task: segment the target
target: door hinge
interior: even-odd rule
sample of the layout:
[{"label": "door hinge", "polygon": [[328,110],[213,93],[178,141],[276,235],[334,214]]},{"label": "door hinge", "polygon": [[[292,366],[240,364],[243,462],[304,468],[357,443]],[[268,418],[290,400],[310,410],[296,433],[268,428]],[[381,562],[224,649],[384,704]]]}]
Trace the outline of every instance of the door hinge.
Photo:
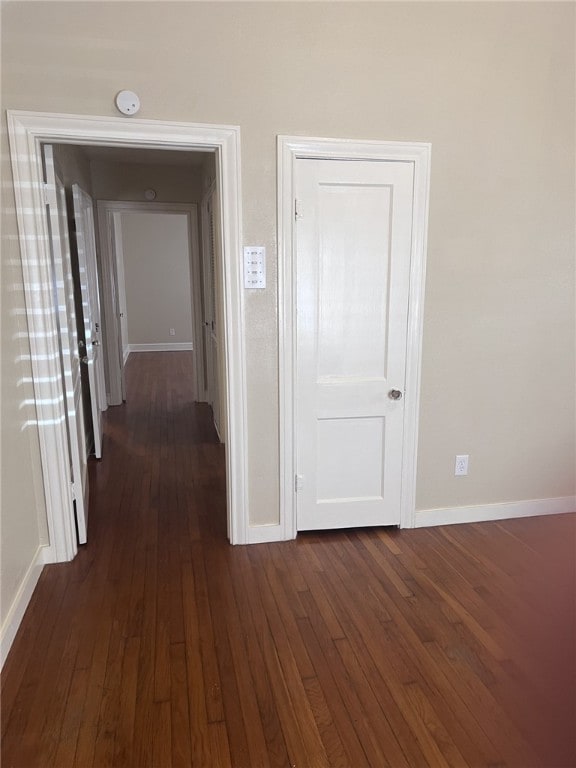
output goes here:
[{"label": "door hinge", "polygon": [[55,188],[44,181],[43,185],[43,189],[44,201],[45,205],[53,206],[57,206],[57,201]]},{"label": "door hinge", "polygon": [[295,492],[297,492],[303,490],[304,479],[304,475],[295,474],[294,481],[294,488]]}]

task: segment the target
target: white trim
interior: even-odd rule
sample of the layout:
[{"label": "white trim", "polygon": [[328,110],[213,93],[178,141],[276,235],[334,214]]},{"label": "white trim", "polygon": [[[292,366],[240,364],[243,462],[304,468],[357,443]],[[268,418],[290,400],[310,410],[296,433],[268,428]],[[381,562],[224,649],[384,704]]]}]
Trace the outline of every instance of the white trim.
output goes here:
[{"label": "white trim", "polygon": [[248,525],[247,459],[248,452],[245,384],[244,321],[242,263],[240,159],[240,129],[235,126],[216,126],[147,120],[16,111],[8,110],[7,117],[21,251],[42,464],[50,542],[57,562],[73,559],[77,551],[69,475],[64,403],[59,365],[58,336],[51,291],[50,261],[43,190],[41,147],[43,142],[182,150],[215,149],[222,210],[221,225],[225,344],[224,358],[227,404],[227,446],[226,457],[229,536],[232,543],[245,543]]},{"label": "white trim", "polygon": [[45,563],[50,562],[46,546],[40,545],[37,550],[24,576],[0,630],[0,670],[4,664],[9,652],[42,571]]},{"label": "white trim", "polygon": [[414,203],[408,323],[401,510],[400,527],[415,527],[415,498],[423,313],[426,262],[431,145],[427,143],[414,143],[344,140],[279,136],[277,162],[278,184],[278,236],[279,250],[278,261],[279,342],[280,472],[280,517],[283,539],[296,538],[296,498],[294,489],[295,463],[294,415],[295,363],[295,262],[293,250],[294,208],[294,173],[296,160],[300,158],[385,160],[414,163]]},{"label": "white trim", "polygon": [[516,518],[562,514],[576,512],[576,496],[568,496],[554,498],[508,502],[479,505],[430,509],[418,511],[415,516],[415,527],[424,527],[455,524],[483,522]]},{"label": "white trim", "polygon": [[250,525],[248,528],[246,544],[270,543],[286,540],[285,530],[285,526],[281,524],[266,524],[262,525]]},{"label": "white trim", "polygon": [[129,353],[146,352],[159,352],[182,351],[193,351],[193,342],[177,342],[175,343],[153,343],[129,344],[128,347]]}]

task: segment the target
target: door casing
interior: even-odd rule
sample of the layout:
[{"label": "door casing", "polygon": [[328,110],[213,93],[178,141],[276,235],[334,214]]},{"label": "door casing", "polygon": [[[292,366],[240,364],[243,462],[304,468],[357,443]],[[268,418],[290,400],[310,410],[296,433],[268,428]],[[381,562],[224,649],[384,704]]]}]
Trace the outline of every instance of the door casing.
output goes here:
[{"label": "door casing", "polygon": [[295,198],[295,165],[298,158],[387,161],[413,163],[414,169],[413,210],[406,371],[400,527],[414,527],[419,403],[429,198],[431,145],[427,143],[370,141],[279,136],[277,145],[279,277],[278,293],[279,309],[280,517],[283,539],[295,538],[297,531],[295,479],[296,475],[295,404],[296,319]]},{"label": "door casing", "polygon": [[219,126],[147,120],[7,110],[7,117],[31,353],[31,363],[50,543],[45,563],[71,560],[77,552],[76,532],[67,501],[70,495],[67,441],[55,311],[52,299],[52,283],[48,245],[41,148],[43,143],[71,144],[190,151],[208,149],[216,152],[218,181],[221,192],[221,218],[224,337],[224,364],[227,407],[227,449],[226,453],[228,536],[232,544],[246,543],[249,535],[247,495],[247,455],[243,294],[241,242],[240,128],[236,126]]}]

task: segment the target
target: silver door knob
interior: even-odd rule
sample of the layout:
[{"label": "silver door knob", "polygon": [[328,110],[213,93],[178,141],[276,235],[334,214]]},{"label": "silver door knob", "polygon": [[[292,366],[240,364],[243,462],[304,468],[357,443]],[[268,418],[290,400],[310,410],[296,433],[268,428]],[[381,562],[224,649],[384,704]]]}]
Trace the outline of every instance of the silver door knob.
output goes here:
[{"label": "silver door knob", "polygon": [[84,364],[88,365],[89,361],[89,358],[86,356],[84,356],[80,358],[80,362]]},{"label": "silver door knob", "polygon": [[92,341],[92,346],[99,346],[100,344],[99,339],[98,341],[97,339]]},{"label": "silver door knob", "polygon": [[400,390],[394,389],[393,389],[389,391],[388,395],[390,399],[395,400],[399,400],[402,398],[403,394]]}]

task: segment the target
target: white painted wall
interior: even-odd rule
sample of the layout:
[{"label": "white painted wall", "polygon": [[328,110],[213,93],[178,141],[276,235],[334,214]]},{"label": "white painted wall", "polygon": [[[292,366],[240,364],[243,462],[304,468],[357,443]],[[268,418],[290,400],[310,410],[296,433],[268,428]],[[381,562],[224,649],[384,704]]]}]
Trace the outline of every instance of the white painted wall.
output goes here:
[{"label": "white painted wall", "polygon": [[[121,213],[122,246],[127,307],[128,345],[155,344],[192,343],[193,336],[192,325],[189,239],[187,216],[181,213]],[[169,332],[172,327],[176,332],[172,337]]]}]

